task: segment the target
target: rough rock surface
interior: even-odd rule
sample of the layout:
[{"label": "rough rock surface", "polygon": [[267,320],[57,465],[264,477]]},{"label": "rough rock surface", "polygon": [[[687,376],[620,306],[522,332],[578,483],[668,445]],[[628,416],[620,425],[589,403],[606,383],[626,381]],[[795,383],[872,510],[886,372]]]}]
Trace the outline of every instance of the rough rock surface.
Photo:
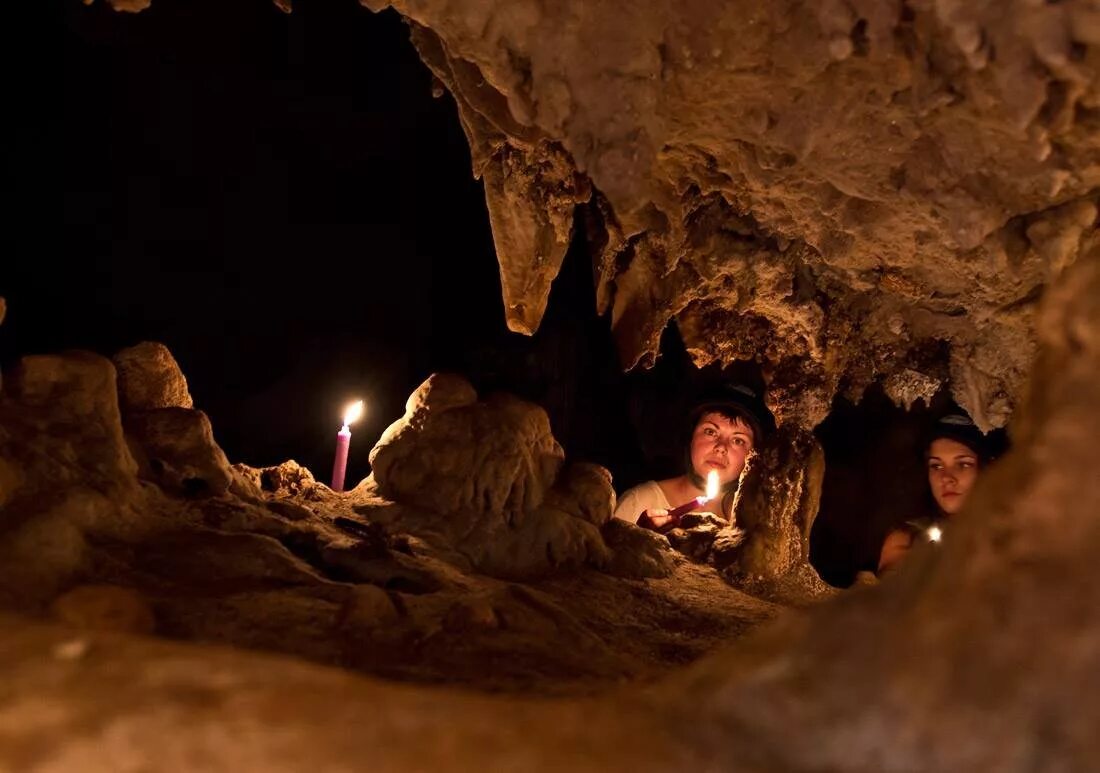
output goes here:
[{"label": "rough rock surface", "polygon": [[814,435],[793,425],[784,425],[751,459],[734,503],[737,526],[745,531],[747,538],[736,554],[736,560],[725,569],[726,575],[739,587],[751,588],[754,593],[772,598],[783,598],[792,601],[829,595],[833,590],[823,583],[809,562],[811,528],[818,511],[825,468],[824,454]]},{"label": "rough rock surface", "polygon": [[[1015,449],[979,482],[966,513],[938,546],[923,545],[891,578],[784,618],[654,685],[629,685],[556,700],[477,695],[468,691],[393,685],[311,665],[207,646],[186,646],[112,634],[92,634],[5,617],[0,641],[1,763],[10,769],[107,770],[129,767],[340,771],[350,764],[384,770],[461,770],[488,766],[524,770],[639,770],[734,769],[754,771],[864,770],[1092,770],[1100,760],[1100,619],[1096,614],[1100,577],[1095,557],[1100,549],[1100,480],[1091,465],[1100,421],[1100,242],[1095,233],[1085,254],[1048,292],[1038,328],[1039,354],[1018,423]],[[389,592],[410,620],[437,620],[436,633],[403,639],[401,630],[380,653],[416,650],[405,677],[478,646],[498,670],[523,674],[521,641],[553,640],[557,645],[540,663],[605,668],[623,661],[587,633],[619,627],[617,642],[639,660],[654,658],[650,645],[684,655],[683,646],[647,637],[700,623],[700,607],[731,609],[733,596],[714,594],[696,566],[678,564],[675,579],[633,584],[593,572],[550,580],[537,587],[463,579],[465,595]],[[336,582],[271,583],[255,569],[205,592],[206,611],[181,597],[182,577],[159,576],[167,602],[157,606],[158,623],[203,639],[258,645],[294,630],[296,652],[324,660],[341,641],[345,666],[374,661],[381,620],[391,615],[379,593]],[[227,499],[224,524],[290,535],[308,543],[301,526]],[[566,601],[587,605],[585,622],[560,613]],[[361,639],[333,637],[333,625],[351,625]],[[627,607],[643,621],[615,615]],[[311,539],[331,532],[316,523]],[[260,606],[265,616],[241,619]],[[280,555],[272,538],[266,556]],[[156,557],[142,572],[162,566]]]},{"label": "rough rock surface", "polygon": [[471,146],[475,175],[483,179],[498,252],[508,324],[521,332],[536,328],[564,253],[573,206],[584,201],[600,311],[609,311],[624,365],[653,360],[662,329],[674,319],[697,364],[755,358],[764,364],[776,413],[807,428],[820,423],[837,391],[856,396],[879,378],[900,404],[946,385],[983,428],[1005,424],[1034,352],[1034,307],[1047,284],[1079,256],[1082,236],[1096,226],[1100,184],[1100,40],[1093,0],[961,3],[954,0],[863,2],[624,2],[620,0],[470,4],[444,0],[363,0],[372,10],[391,5],[412,21],[412,39],[425,62],[454,96]]},{"label": "rough rock surface", "polygon": [[82,585],[68,591],[56,598],[49,609],[58,620],[73,628],[137,634],[151,634],[155,627],[154,616],[147,602],[139,592],[129,588],[107,585]]},{"label": "rough rock surface", "polygon": [[233,479],[228,459],[214,440],[211,424],[204,412],[183,408],[163,408],[155,410],[139,411],[124,414],[124,428],[139,465],[140,475],[175,493],[197,496],[219,495],[227,491]]},{"label": "rough rock surface", "polygon": [[8,378],[0,395],[0,530],[0,599],[16,608],[35,607],[53,598],[63,586],[71,581],[85,563],[89,549],[87,535],[103,527],[125,531],[134,526],[136,515],[133,505],[139,495],[136,464],[123,437],[114,369],[108,359],[85,353],[26,357]]},{"label": "rough rock surface", "polygon": [[125,413],[166,408],[193,408],[193,401],[185,378],[174,357],[164,344],[156,342],[143,342],[134,346],[121,350],[112,357],[117,373],[120,409]]},{"label": "rough rock surface", "polygon": [[[541,409],[505,396],[481,401],[461,379],[434,376],[411,398],[409,415],[395,424],[375,449],[383,479],[399,500],[383,498],[373,478],[346,494],[336,494],[293,461],[261,470],[226,463],[200,411],[177,407],[120,412],[115,368],[107,358],[78,352],[24,359],[0,395],[0,609],[62,622],[79,637],[56,651],[63,662],[79,661],[86,653],[89,632],[124,632],[274,651],[402,680],[459,683],[490,690],[560,693],[593,692],[622,679],[649,679],[774,616],[778,607],[730,588],[713,569],[687,564],[663,540],[626,525],[647,547],[635,556],[629,539],[603,541],[615,499],[607,472],[598,466],[565,462]],[[494,455],[471,454],[479,445],[493,447]],[[419,485],[434,489],[426,499],[416,499]],[[0,706],[0,733],[8,727]],[[532,578],[522,585],[502,578]],[[615,575],[597,570],[613,563]]]},{"label": "rough rock surface", "polygon": [[[380,769],[667,770],[1093,770],[1100,762],[1100,621],[1097,617],[1100,484],[1092,463],[1100,425],[1100,248],[1096,231],[1100,159],[1100,12],[1090,0],[987,2],[590,2],[473,4],[442,0],[397,0],[424,58],[456,96],[490,205],[510,325],[533,330],[560,262],[570,207],[586,201],[600,308],[608,311],[627,365],[653,356],[660,330],[673,319],[697,361],[760,358],[792,449],[763,462],[781,473],[772,488],[746,480],[742,525],[751,528],[733,566],[754,567],[759,546],[800,547],[813,515],[814,450],[794,429],[818,423],[837,389],[856,394],[875,378],[901,403],[946,383],[981,425],[1001,424],[1017,404],[1013,451],[983,479],[942,545],[918,548],[896,575],[741,636],[777,611],[628,527],[603,524],[609,574],[576,564],[523,584],[477,573],[447,520],[530,539],[518,553],[533,556],[548,522],[597,529],[599,485],[556,500],[550,493],[566,475],[535,414],[514,402],[479,401],[457,385],[437,410],[412,410],[390,440],[395,501],[379,496],[380,480],[338,496],[289,465],[274,472],[237,470],[225,494],[197,501],[142,483],[123,433],[112,364],[86,353],[26,359],[0,395],[0,604],[25,615],[0,620],[0,766],[15,769],[345,769],[352,764]],[[471,487],[448,472],[443,493],[419,491],[402,480],[435,482],[400,445],[435,439],[434,420],[472,440],[502,417],[513,423],[500,442],[511,465],[504,489]],[[128,620],[122,597],[103,588],[140,589],[158,635],[205,643],[200,646],[27,622],[52,610],[72,622]],[[512,691],[591,693],[552,700],[386,684],[360,676],[209,645],[261,648],[387,677]],[[544,450],[547,464],[506,452],[520,438]],[[733,646],[672,674],[728,638]],[[139,11],[148,0],[114,0],[115,7]],[[634,563],[620,549],[638,545]]]},{"label": "rough rock surface", "polygon": [[423,383],[408,400],[405,415],[387,429],[369,455],[374,477],[383,496],[449,514],[465,510],[494,512],[507,521],[513,521],[541,505],[563,462],[565,454],[551,434],[548,416],[541,408],[507,395],[496,395],[480,403],[472,386],[459,376],[438,373]]},{"label": "rough rock surface", "polygon": [[548,416],[541,408],[507,395],[494,395],[480,402],[472,386],[459,376],[434,374],[409,398],[404,416],[388,428],[370,454],[373,472],[365,487],[407,508],[387,508],[387,514],[370,515],[455,551],[479,571],[502,577],[531,576],[564,566],[601,565],[610,557],[597,529],[611,517],[614,496],[609,473],[592,465],[572,465],[563,469],[564,453],[551,434]]}]

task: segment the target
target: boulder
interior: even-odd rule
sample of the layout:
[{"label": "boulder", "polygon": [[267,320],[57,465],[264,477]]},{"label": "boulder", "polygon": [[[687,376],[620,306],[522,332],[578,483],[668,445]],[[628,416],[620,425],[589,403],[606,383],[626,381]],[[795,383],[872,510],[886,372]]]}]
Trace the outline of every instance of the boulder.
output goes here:
[{"label": "boulder", "polygon": [[188,389],[187,381],[170,351],[164,344],[153,342],[143,342],[117,352],[112,359],[118,373],[119,402],[123,412],[142,411],[164,408],[193,408],[193,401]]}]

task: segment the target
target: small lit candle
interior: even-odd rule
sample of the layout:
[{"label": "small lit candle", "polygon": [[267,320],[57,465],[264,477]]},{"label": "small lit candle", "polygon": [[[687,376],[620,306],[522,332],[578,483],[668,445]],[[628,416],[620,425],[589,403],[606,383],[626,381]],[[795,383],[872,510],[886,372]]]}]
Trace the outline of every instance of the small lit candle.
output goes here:
[{"label": "small lit candle", "polygon": [[[673,528],[679,525],[680,519],[685,515],[697,509],[717,497],[720,488],[718,472],[712,469],[708,472],[705,494],[694,498],[688,502],[667,512],[669,521],[660,527],[661,531]],[[648,528],[655,528],[648,512],[644,511],[639,518],[638,525]]]},{"label": "small lit candle", "polygon": [[346,408],[343,419],[343,425],[337,435],[336,453],[333,470],[331,489],[340,492],[344,490],[345,475],[351,437],[350,424],[361,418],[363,411],[363,401],[360,400]]},{"label": "small lit candle", "polygon": [[937,543],[941,541],[942,537],[942,531],[939,526],[933,525],[926,530],[926,534],[930,542]]},{"label": "small lit candle", "polygon": [[707,475],[706,494],[696,497],[683,505],[669,511],[669,515],[676,522],[684,515],[695,510],[713,499],[717,496],[719,489],[719,479],[717,470],[711,469]]}]

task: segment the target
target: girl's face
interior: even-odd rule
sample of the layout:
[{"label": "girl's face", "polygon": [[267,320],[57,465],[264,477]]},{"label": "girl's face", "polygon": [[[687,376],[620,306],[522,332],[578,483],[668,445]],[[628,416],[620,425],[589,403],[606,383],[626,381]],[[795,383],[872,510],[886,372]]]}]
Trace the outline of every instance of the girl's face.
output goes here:
[{"label": "girl's face", "polygon": [[932,442],[929,449],[928,466],[928,477],[932,495],[940,509],[947,515],[952,515],[962,508],[978,474],[978,457],[968,446],[954,440],[940,437]]},{"label": "girl's face", "polygon": [[753,451],[754,440],[752,429],[738,417],[732,420],[717,412],[708,412],[701,417],[693,431],[690,453],[692,466],[696,474],[705,479],[710,470],[718,470],[720,484],[724,485],[738,478],[743,470],[747,456]]}]

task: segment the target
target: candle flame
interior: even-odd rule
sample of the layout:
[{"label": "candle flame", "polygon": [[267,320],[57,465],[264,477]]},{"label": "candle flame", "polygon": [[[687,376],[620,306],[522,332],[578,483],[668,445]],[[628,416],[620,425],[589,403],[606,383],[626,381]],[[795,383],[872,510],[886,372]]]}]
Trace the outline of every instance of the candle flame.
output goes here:
[{"label": "candle flame", "polygon": [[932,526],[927,529],[926,533],[930,542],[939,542],[942,538],[942,530],[937,526]]},{"label": "candle flame", "polygon": [[361,418],[364,408],[364,402],[361,400],[347,406],[344,413],[343,422],[344,426],[347,426]]},{"label": "candle flame", "polygon": [[708,472],[706,487],[706,497],[708,501],[716,498],[719,492],[719,475],[717,470],[713,469]]}]

